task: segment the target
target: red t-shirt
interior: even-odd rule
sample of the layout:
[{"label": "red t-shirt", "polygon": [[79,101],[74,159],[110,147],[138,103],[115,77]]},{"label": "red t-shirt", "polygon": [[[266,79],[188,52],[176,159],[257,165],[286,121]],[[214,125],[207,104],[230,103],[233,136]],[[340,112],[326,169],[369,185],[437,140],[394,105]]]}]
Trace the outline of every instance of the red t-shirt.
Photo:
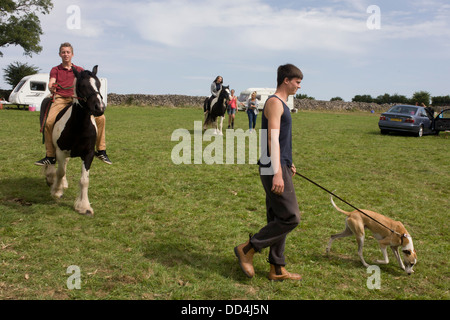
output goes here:
[{"label": "red t-shirt", "polygon": [[[62,64],[52,68],[50,74],[50,78],[55,78],[57,86],[56,89],[56,94],[65,97],[69,97],[73,96],[74,92],[74,88],[73,88],[75,76],[72,69],[68,69],[64,68]],[[71,65],[79,72],[83,71],[83,68],[82,68],[73,64]]]}]

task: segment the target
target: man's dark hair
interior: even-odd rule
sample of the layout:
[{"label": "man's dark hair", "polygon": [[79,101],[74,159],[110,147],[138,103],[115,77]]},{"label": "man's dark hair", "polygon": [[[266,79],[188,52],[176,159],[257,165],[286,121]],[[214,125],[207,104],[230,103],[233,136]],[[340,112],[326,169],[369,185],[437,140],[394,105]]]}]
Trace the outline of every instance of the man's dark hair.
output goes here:
[{"label": "man's dark hair", "polygon": [[291,64],[285,64],[287,65],[283,65],[279,66],[277,73],[277,87],[279,87],[284,81],[287,77],[289,81],[290,80],[294,78],[298,78],[303,79],[303,74],[301,70],[295,66]]}]

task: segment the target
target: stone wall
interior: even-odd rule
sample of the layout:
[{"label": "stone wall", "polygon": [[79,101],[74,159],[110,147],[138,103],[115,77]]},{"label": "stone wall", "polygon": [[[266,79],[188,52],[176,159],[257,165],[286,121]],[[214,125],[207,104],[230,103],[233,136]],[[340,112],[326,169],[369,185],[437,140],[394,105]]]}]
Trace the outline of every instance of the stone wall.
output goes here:
[{"label": "stone wall", "polygon": [[108,105],[126,105],[149,106],[154,106],[177,107],[199,107],[203,108],[203,103],[206,97],[196,96],[174,95],[156,95],[134,94],[127,94],[121,95],[113,93],[109,93],[108,96]]},{"label": "stone wall", "polygon": [[[108,96],[108,105],[126,105],[149,106],[182,107],[195,107],[202,108],[206,96],[167,95],[156,95],[134,94],[120,94],[110,93]],[[327,101],[304,99],[298,100],[294,98],[294,108],[301,110],[314,110],[337,111],[369,111],[381,112],[389,110],[390,105],[380,105],[373,103],[352,102],[334,101],[333,102]]]},{"label": "stone wall", "polygon": [[389,104],[384,104],[380,105],[375,103],[353,102],[335,101],[327,101],[304,99],[299,100],[294,98],[294,107],[299,110],[315,110],[338,111],[364,111],[371,112],[369,111],[382,112],[387,111],[391,105]]}]

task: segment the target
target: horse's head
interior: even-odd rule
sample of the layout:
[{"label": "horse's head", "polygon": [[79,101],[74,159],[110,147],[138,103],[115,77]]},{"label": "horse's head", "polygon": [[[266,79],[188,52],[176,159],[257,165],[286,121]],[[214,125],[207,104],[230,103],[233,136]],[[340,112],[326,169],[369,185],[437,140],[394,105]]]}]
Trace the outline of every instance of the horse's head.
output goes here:
[{"label": "horse's head", "polygon": [[89,112],[96,117],[103,115],[106,107],[103,101],[103,97],[100,93],[100,82],[96,75],[98,67],[99,66],[95,65],[92,71],[84,70],[82,72],[78,72],[75,68],[72,68],[74,74],[76,78],[76,95],[80,104],[85,108],[87,108]]},{"label": "horse's head", "polygon": [[229,87],[230,86],[222,86],[222,91],[221,89],[220,95],[224,97],[225,101],[225,105],[229,104],[228,103],[231,99],[231,93]]}]

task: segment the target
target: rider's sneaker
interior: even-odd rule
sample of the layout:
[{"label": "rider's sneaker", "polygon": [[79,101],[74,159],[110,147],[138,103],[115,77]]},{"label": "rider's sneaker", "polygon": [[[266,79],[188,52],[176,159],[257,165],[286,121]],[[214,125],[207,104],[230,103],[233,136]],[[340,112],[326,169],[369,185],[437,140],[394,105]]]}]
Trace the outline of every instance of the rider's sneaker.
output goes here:
[{"label": "rider's sneaker", "polygon": [[111,165],[112,163],[112,162],[108,157],[105,150],[100,150],[102,151],[96,151],[95,154],[96,157],[105,163]]},{"label": "rider's sneaker", "polygon": [[53,165],[56,163],[56,158],[54,157],[47,157],[46,155],[46,157],[40,160],[35,162],[34,164],[38,166]]}]

